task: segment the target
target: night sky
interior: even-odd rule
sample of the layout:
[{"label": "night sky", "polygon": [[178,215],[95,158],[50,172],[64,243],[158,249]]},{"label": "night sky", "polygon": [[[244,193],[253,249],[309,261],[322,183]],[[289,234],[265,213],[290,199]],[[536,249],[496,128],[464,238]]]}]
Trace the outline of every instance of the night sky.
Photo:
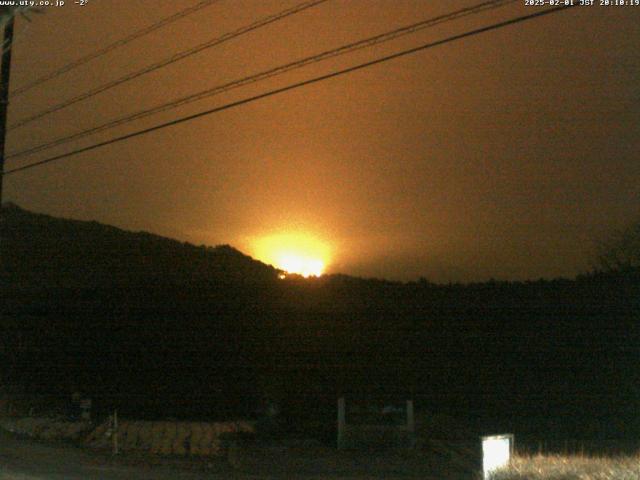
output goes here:
[{"label": "night sky", "polygon": [[[44,214],[102,222],[130,230],[144,230],[198,244],[228,244],[266,261],[265,245],[298,238],[323,259],[327,272],[413,281],[421,276],[437,282],[572,276],[591,269],[595,241],[638,218],[640,203],[640,6],[596,6],[574,8],[451,43],[6,177],[4,200]],[[475,1],[331,0],[161,69],[9,132],[7,148],[9,154],[173,99],[411,23],[479,3]],[[51,7],[17,20],[11,82],[12,90],[197,2],[196,0],[90,1],[83,8],[68,0],[64,7]],[[222,0],[10,100],[9,124],[144,66],[301,2],[297,1]],[[362,62],[547,7],[526,7],[523,0],[257,83],[24,158],[7,160],[7,169]]]}]

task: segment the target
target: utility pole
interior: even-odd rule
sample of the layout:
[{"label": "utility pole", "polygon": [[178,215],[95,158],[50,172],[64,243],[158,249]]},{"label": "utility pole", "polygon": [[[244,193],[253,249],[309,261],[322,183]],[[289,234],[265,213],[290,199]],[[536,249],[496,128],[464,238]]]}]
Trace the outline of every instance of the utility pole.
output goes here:
[{"label": "utility pole", "polygon": [[11,58],[14,24],[14,12],[9,10],[7,19],[4,28],[1,63],[0,68],[0,169],[0,263],[2,259],[4,245],[2,245],[4,237],[5,223],[3,208],[3,189],[6,135],[6,124],[8,107],[9,87]]},{"label": "utility pole", "polygon": [[8,107],[9,89],[11,58],[14,26],[14,17],[13,12],[9,12],[7,20],[4,26],[4,31],[2,47],[2,54],[0,70],[0,171],[0,228],[2,228],[2,207],[5,154],[6,132],[6,124]]}]

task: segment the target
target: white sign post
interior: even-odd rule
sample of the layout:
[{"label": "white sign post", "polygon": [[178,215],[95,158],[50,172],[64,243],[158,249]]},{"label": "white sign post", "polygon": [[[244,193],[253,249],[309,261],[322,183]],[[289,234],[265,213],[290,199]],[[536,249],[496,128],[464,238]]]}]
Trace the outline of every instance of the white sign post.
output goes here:
[{"label": "white sign post", "polygon": [[483,466],[483,479],[489,480],[493,472],[498,469],[507,466],[513,453],[514,443],[514,434],[505,434],[503,435],[497,435],[481,437],[482,444]]}]

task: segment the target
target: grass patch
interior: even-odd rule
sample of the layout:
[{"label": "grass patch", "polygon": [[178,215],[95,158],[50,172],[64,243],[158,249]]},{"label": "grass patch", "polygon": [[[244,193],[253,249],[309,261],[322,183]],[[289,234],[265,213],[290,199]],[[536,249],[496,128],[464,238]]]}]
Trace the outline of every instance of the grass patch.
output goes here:
[{"label": "grass patch", "polygon": [[518,455],[513,458],[509,467],[493,474],[491,480],[636,480],[640,479],[640,453],[634,456],[600,457],[593,457],[581,455],[538,455],[528,456]]}]

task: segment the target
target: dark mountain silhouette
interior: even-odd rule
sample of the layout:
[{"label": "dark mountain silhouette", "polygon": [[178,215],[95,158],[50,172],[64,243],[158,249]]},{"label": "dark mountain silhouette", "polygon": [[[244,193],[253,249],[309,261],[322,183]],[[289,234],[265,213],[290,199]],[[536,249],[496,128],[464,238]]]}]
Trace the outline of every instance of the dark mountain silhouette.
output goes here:
[{"label": "dark mountain silhouette", "polygon": [[255,410],[264,396],[279,398],[293,423],[317,414],[332,425],[337,394],[415,397],[417,405],[489,425],[493,432],[508,431],[538,439],[552,429],[556,436],[611,438],[615,436],[638,437],[640,426],[635,413],[640,406],[637,367],[640,355],[640,275],[634,270],[592,273],[573,279],[438,285],[424,281],[402,283],[337,275],[308,279],[293,276],[281,281],[276,270],[229,247],[198,247],[145,233],[131,233],[93,222],[81,222],[34,214],[10,205],[3,212],[0,357],[2,382],[22,383],[35,392],[65,392],[74,384],[92,395],[97,406],[117,407],[124,415],[196,418],[246,415]]},{"label": "dark mountain silhouette", "polygon": [[29,212],[13,204],[8,204],[4,206],[2,249],[3,253],[2,274],[8,276],[7,281],[17,284],[31,287],[35,286],[94,287],[122,286],[139,283],[190,284],[196,287],[201,282],[209,283],[268,282],[277,279],[277,270],[245,255],[228,245],[214,247],[196,246],[144,232],[130,232],[95,222],[61,219]]}]

